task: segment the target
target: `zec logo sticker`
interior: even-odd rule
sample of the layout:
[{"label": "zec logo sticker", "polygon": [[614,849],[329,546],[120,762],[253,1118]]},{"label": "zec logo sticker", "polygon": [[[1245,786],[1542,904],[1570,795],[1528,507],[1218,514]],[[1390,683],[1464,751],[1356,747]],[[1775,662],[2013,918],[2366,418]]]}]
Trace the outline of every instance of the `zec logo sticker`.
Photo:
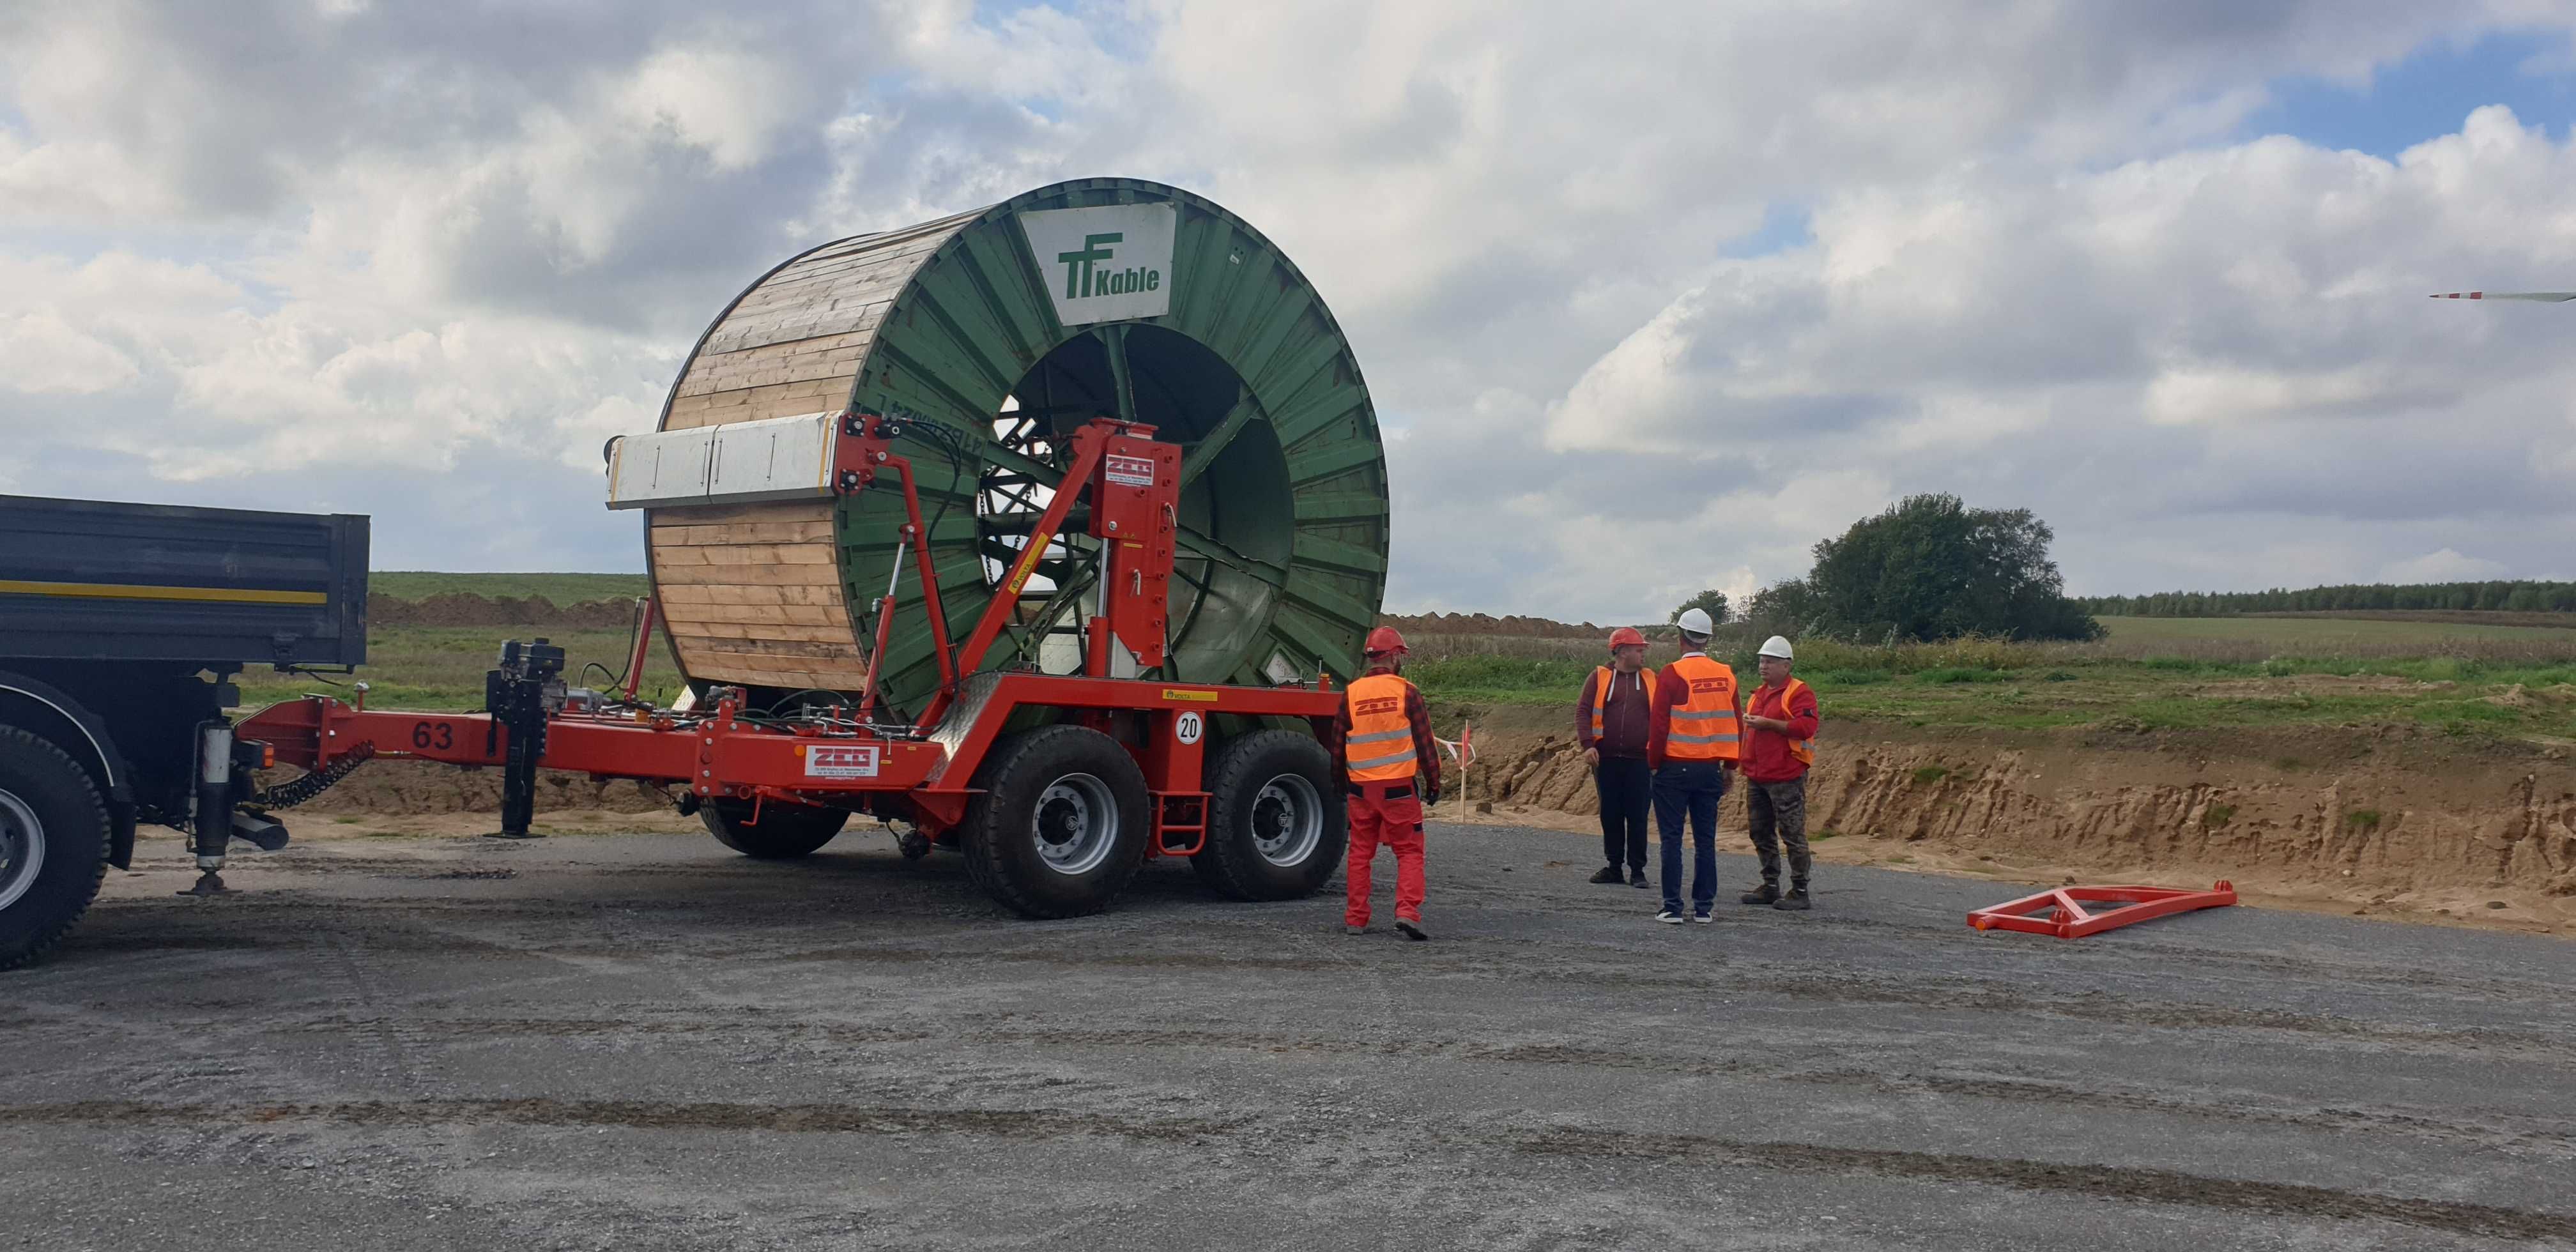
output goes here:
[{"label": "zec logo sticker", "polygon": [[1177,741],[1183,745],[1195,745],[1202,739],[1204,731],[1204,724],[1201,714],[1194,712],[1186,712],[1177,716],[1175,724],[1175,733]]}]

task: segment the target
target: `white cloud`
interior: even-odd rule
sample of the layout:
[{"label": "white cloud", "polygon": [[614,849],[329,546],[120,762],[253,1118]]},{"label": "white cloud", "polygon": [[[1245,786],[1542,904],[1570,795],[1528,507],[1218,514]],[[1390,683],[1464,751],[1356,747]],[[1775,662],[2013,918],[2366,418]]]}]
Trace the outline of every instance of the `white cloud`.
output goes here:
[{"label": "white cloud", "polygon": [[2508,568],[2499,562],[2468,556],[2448,547],[2416,557],[2380,566],[2375,582],[2412,583],[2485,580],[2508,576]]},{"label": "white cloud", "polygon": [[0,319],[0,387],[30,394],[57,392],[81,394],[115,390],[134,381],[140,373],[136,362],[117,349],[78,330],[50,310],[19,315],[13,320]]}]

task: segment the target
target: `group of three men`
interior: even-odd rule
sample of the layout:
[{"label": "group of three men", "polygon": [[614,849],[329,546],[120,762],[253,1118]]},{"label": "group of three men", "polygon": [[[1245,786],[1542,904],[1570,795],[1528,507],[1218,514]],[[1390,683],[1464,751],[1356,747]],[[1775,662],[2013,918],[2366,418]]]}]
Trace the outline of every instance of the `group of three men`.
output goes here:
[{"label": "group of three men", "polygon": [[[1624,880],[1645,888],[1645,817],[1650,801],[1661,831],[1663,903],[1657,922],[1709,921],[1716,892],[1715,818],[1730,775],[1740,768],[1748,778],[1748,826],[1762,865],[1763,883],[1740,900],[1787,910],[1808,910],[1811,858],[1804,832],[1804,775],[1811,764],[1819,714],[1814,693],[1790,675],[1793,653],[1788,640],[1774,635],[1759,650],[1762,682],[1747,705],[1731,668],[1705,654],[1714,623],[1695,607],[1676,619],[1684,654],[1659,674],[1643,666],[1646,639],[1631,627],[1611,635],[1612,664],[1595,670],[1576,701],[1576,732],[1599,791],[1606,866],[1590,880],[1614,885]],[[1349,836],[1345,934],[1365,934],[1369,923],[1372,861],[1383,843],[1397,859],[1396,926],[1410,940],[1428,939],[1420,913],[1425,894],[1423,808],[1440,796],[1441,765],[1423,697],[1400,673],[1407,649],[1399,632],[1383,627],[1371,631],[1365,646],[1367,673],[1348,686],[1333,738],[1337,768],[1348,794]],[[1686,823],[1695,846],[1691,913],[1683,912],[1681,846]],[[1787,893],[1779,889],[1784,845],[1791,877]]]},{"label": "group of three men", "polygon": [[[1740,897],[1742,903],[1795,911],[1809,910],[1812,860],[1804,829],[1804,777],[1812,761],[1819,712],[1814,692],[1791,675],[1794,651],[1786,637],[1772,636],[1758,652],[1762,683],[1747,700],[1731,667],[1705,654],[1713,623],[1705,611],[1693,607],[1676,619],[1684,654],[1659,673],[1644,666],[1645,638],[1631,627],[1611,635],[1612,664],[1595,670],[1577,700],[1574,731],[1595,774],[1606,864],[1589,881],[1609,885],[1624,881],[1645,889],[1646,818],[1651,804],[1660,836],[1661,923],[1710,922],[1716,893],[1715,834],[1717,812],[1731,775],[1740,770],[1747,780],[1748,829],[1761,863],[1762,883]],[[1681,851],[1686,825],[1694,853],[1689,914],[1683,913]],[[1780,888],[1784,848],[1790,877],[1786,893]]]}]

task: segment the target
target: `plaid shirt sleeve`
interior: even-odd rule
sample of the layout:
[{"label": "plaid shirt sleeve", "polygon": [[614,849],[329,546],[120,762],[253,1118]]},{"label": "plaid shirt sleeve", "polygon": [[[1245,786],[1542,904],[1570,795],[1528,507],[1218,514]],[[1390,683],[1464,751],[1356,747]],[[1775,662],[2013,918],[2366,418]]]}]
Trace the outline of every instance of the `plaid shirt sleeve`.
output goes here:
[{"label": "plaid shirt sleeve", "polygon": [[1442,791],[1442,760],[1439,747],[1432,734],[1427,703],[1417,688],[1408,683],[1405,710],[1410,727],[1417,764],[1417,776],[1420,789],[1426,792]]}]

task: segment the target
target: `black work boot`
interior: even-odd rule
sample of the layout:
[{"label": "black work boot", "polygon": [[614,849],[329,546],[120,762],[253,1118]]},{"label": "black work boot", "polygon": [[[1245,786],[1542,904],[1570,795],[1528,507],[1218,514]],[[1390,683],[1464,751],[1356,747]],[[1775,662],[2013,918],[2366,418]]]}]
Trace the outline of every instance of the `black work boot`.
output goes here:
[{"label": "black work boot", "polygon": [[1812,907],[1806,881],[1802,880],[1793,880],[1790,891],[1772,906],[1776,909],[1790,911],[1805,911]]},{"label": "black work boot", "polygon": [[1617,885],[1625,880],[1620,868],[1616,865],[1610,865],[1596,872],[1588,881],[1594,884],[1604,884]]},{"label": "black work boot", "polygon": [[1780,899],[1777,880],[1765,879],[1758,889],[1740,895],[1741,904],[1758,906],[1773,904]]}]

